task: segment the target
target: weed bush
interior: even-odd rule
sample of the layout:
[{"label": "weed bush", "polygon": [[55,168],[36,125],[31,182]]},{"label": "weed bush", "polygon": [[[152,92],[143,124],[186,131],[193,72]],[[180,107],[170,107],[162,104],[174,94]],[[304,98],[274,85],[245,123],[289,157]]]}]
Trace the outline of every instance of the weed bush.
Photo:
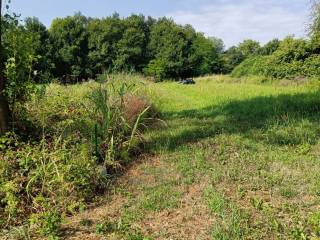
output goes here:
[{"label": "weed bush", "polygon": [[121,164],[118,160],[120,159],[127,160],[130,152],[133,147],[134,138],[139,137],[138,126],[147,111],[150,107],[145,104],[139,106],[133,102],[132,108],[128,101],[129,97],[125,98],[127,94],[132,91],[133,85],[123,83],[119,86],[112,84],[111,87],[101,85],[92,91],[89,97],[93,107],[89,114],[93,120],[93,129],[92,144],[94,147],[94,154],[99,160],[103,160],[107,168],[116,168]]},{"label": "weed bush", "polygon": [[[56,233],[56,227],[61,220],[61,213],[71,214],[80,209],[86,200],[95,195],[101,185],[107,183],[103,176],[97,174],[97,166],[94,160],[90,155],[88,147],[82,142],[80,138],[64,139],[58,138],[54,140],[43,140],[39,143],[35,142],[22,142],[17,136],[13,135],[10,139],[11,142],[6,141],[6,150],[0,154],[1,162],[0,173],[0,193],[1,203],[0,214],[2,219],[7,219],[2,223],[3,226],[21,224],[25,219],[21,216],[29,216],[31,213],[31,225],[37,224],[39,232],[47,235]],[[51,224],[54,226],[47,226]]]},{"label": "weed bush", "polygon": [[30,231],[31,235],[50,236],[55,239],[59,234],[59,228],[65,217],[73,214],[85,208],[85,204],[108,187],[115,171],[125,164],[130,160],[130,155],[141,140],[141,127],[150,107],[147,100],[143,100],[137,94],[138,86],[129,82],[123,83],[117,78],[110,78],[107,83],[95,83],[91,82],[72,86],[49,85],[43,97],[36,96],[26,104],[27,118],[35,126],[40,126],[34,132],[33,136],[26,139],[14,133],[10,133],[0,138],[0,228],[10,228],[14,226],[26,226],[26,231]]}]

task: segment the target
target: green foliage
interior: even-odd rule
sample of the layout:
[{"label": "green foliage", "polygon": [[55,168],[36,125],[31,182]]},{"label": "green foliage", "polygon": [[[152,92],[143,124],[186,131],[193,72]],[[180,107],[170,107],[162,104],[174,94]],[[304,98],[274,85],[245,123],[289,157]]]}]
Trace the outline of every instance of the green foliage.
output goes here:
[{"label": "green foliage", "polygon": [[260,45],[258,42],[248,39],[250,40],[245,40],[237,46],[234,46],[228,49],[224,54],[224,71],[226,72],[230,72],[238,65],[246,59],[252,56],[257,55],[261,50]]},{"label": "green foliage", "polygon": [[[129,83],[123,83],[121,78],[127,79],[123,76],[113,77],[112,84],[86,83],[82,85],[67,86],[49,85],[42,97],[35,95],[26,103],[27,114],[30,122],[42,129],[35,129],[35,138],[31,137],[23,138],[15,134],[9,133],[0,138],[0,220],[1,227],[18,226],[22,224],[29,226],[33,234],[56,237],[58,234],[65,215],[73,214],[83,209],[87,201],[89,201],[100,192],[104,191],[111,181],[112,175],[122,165],[129,161],[130,154],[140,142],[141,126],[149,108],[147,104],[136,107],[133,103],[136,96],[137,86]],[[97,139],[97,156],[93,150],[92,140]],[[97,157],[104,162],[103,170]],[[136,108],[133,112],[127,113],[132,108]],[[134,80],[139,78],[131,76]]]},{"label": "green foliage", "polygon": [[267,56],[256,56],[254,57],[248,58],[248,59],[244,61],[239,65],[232,71],[232,76],[239,77],[245,76],[248,75],[263,75],[263,70],[264,72],[263,66],[268,64],[269,57]]},{"label": "green foliage", "polygon": [[288,78],[305,77],[319,77],[318,64],[319,66],[319,57],[317,54],[313,54],[312,45],[309,41],[302,39],[295,39],[292,37],[288,37],[282,41],[276,51],[273,51],[271,55],[259,56],[253,56],[247,59],[238,66],[233,70],[232,75],[238,77],[246,76],[255,75],[278,79]]},{"label": "green foliage", "polygon": [[312,49],[309,42],[307,40],[301,39],[295,39],[294,37],[290,36],[286,38],[280,43],[278,50],[273,53],[276,59],[280,63],[289,63],[293,61],[302,61],[306,59],[310,54]]},{"label": "green foliage", "polygon": [[191,74],[191,66],[192,62],[187,58],[191,50],[192,39],[194,38],[195,32],[190,26],[183,27],[175,24],[173,21],[166,18],[159,19],[159,21],[152,25],[150,32],[150,41],[148,45],[148,49],[153,60],[147,68],[146,72],[148,73],[155,74],[156,77],[169,78],[174,78],[185,77]]},{"label": "green foliage", "polygon": [[88,44],[89,49],[88,58],[90,68],[92,71],[94,76],[97,74],[101,74],[109,70],[113,70],[113,62],[117,57],[117,43],[121,40],[124,29],[122,22],[118,14],[114,14],[113,16],[102,19],[94,19],[88,22],[88,31],[87,29],[89,35]]},{"label": "green foliage", "polygon": [[122,24],[124,28],[123,32],[122,37],[117,44],[117,56],[114,62],[114,69],[119,71],[120,70],[131,71],[131,70],[140,72],[144,68],[148,61],[146,49],[147,43],[147,39],[149,32],[149,27],[143,15],[133,15],[125,19],[124,19]]},{"label": "green foliage", "polygon": [[48,54],[49,48],[49,33],[45,25],[40,22],[38,18],[32,17],[34,18],[27,18],[25,21],[24,27],[27,32],[34,35],[34,37],[37,43],[33,46],[35,53],[37,57],[37,61],[33,63],[32,69],[34,74],[34,80],[39,83],[49,82],[52,77],[51,69],[52,67],[52,63],[50,58]]},{"label": "green foliage", "polygon": [[305,60],[303,65],[304,69],[304,73],[309,77],[319,77],[320,75],[320,55],[316,54],[312,55],[306,59]]},{"label": "green foliage", "polygon": [[[47,81],[53,77],[64,83],[73,83],[97,77],[106,72],[140,72],[153,77],[157,81],[165,79],[177,79],[215,73],[230,73],[245,60],[249,61],[241,66],[242,70],[235,69],[235,76],[250,75],[257,75],[275,78],[288,78],[304,76],[316,76],[316,57],[312,57],[305,66],[304,62],[312,55],[318,56],[320,49],[317,32],[319,8],[318,3],[314,5],[314,22],[311,28],[311,41],[289,37],[281,41],[275,39],[262,46],[258,42],[248,39],[224,52],[224,48],[222,40],[211,37],[207,38],[201,33],[196,32],[190,25],[183,26],[176,24],[173,20],[165,18],[155,19],[141,15],[132,15],[126,18],[122,18],[116,13],[109,17],[100,19],[96,18],[88,18],[78,13],[73,16],[54,19],[49,30],[36,18],[27,18],[24,27],[20,26],[20,30],[33,35],[33,47],[37,62],[32,62],[31,73],[37,73],[33,78],[38,81]],[[6,21],[4,26],[18,24],[14,22]],[[247,66],[254,62],[254,67]],[[267,55],[271,58],[261,58]]]},{"label": "green foliage", "polygon": [[274,39],[270,41],[260,48],[259,53],[259,54],[264,55],[271,55],[273,53],[279,48],[281,41],[277,39]]},{"label": "green foliage", "polygon": [[251,55],[257,54],[259,52],[260,48],[260,43],[256,41],[249,39],[247,40],[245,40],[241,43],[240,43],[238,47],[240,51],[245,58]]},{"label": "green foliage", "polygon": [[56,239],[56,238],[59,232],[59,228],[61,224],[62,221],[60,213],[55,210],[49,210],[44,212],[32,215],[30,218],[30,222],[32,225],[36,225],[39,233],[40,233],[40,235],[49,237],[49,239]]},{"label": "green foliage", "polygon": [[149,62],[148,66],[144,69],[144,73],[151,76],[155,77],[156,82],[157,81],[160,81],[164,79],[169,76],[169,73],[167,73],[166,63],[164,59],[154,59]]},{"label": "green foliage", "polygon": [[225,67],[224,71],[228,73],[230,72],[238,65],[244,60],[244,56],[242,54],[239,50],[238,47],[234,46],[230,48],[223,54],[225,64],[224,69]]},{"label": "green foliage", "polygon": [[54,19],[48,31],[36,18],[26,20],[25,29],[37,35],[41,43],[40,47],[36,48],[36,52],[41,57],[39,63],[34,65],[34,69],[44,78],[53,77],[64,83],[74,83],[90,78],[94,78],[106,72],[143,72],[160,80],[167,78],[175,79],[200,75],[222,72],[223,64],[221,56],[223,49],[223,43],[221,39],[207,38],[197,32],[190,26],[180,26],[170,19],[162,18],[157,20],[141,15],[133,15],[122,19],[116,13],[109,17],[100,19],[96,18],[87,18],[78,13],[73,16]]},{"label": "green foliage", "polygon": [[219,73],[223,72],[223,61],[221,55],[223,48],[223,43],[221,40],[213,38],[212,37],[208,39],[201,34],[197,33],[195,38],[192,44],[192,55],[189,57],[191,62],[193,63],[192,70],[192,76],[198,76],[205,75],[209,73]]},{"label": "green foliage", "polygon": [[150,40],[148,46],[148,50],[152,60],[149,63],[144,72],[149,75],[154,76],[158,81],[167,78],[173,78],[175,79],[201,75],[212,73],[220,73],[222,70],[222,62],[220,54],[223,47],[223,43],[217,39],[204,37],[202,33],[197,33],[190,25],[183,26],[177,25],[171,19],[162,18],[152,25],[150,32]]},{"label": "green foliage", "polygon": [[79,13],[78,14],[64,18],[58,18],[53,21],[49,30],[49,38],[50,42],[49,49],[49,53],[53,63],[53,74],[55,77],[62,78],[62,82],[78,82],[90,76],[90,69],[87,68],[88,44],[88,40],[87,25],[88,19]]},{"label": "green foliage", "polygon": [[17,102],[21,101],[25,101],[30,95],[32,88],[33,77],[32,66],[37,60],[34,49],[39,46],[39,42],[37,36],[23,28],[22,26],[18,25],[15,19],[12,19],[5,31],[2,37],[3,44],[5,47],[5,71],[4,73],[6,77],[5,90],[5,94],[9,102],[13,106]]},{"label": "green foliage", "polygon": [[[33,212],[38,215],[37,223],[41,224],[41,228],[52,228],[49,226],[42,226],[42,224],[57,224],[57,214],[70,211],[70,206],[74,206],[74,202],[80,202],[84,199],[92,196],[96,189],[103,181],[102,177],[96,174],[97,171],[95,162],[90,156],[89,150],[80,150],[83,143],[79,139],[67,140],[62,141],[58,136],[54,142],[43,140],[40,144],[34,143],[24,143],[17,138],[18,146],[9,146],[8,149],[1,154],[2,163],[0,169],[1,173],[0,182],[0,196],[2,196],[3,212],[1,211],[3,217],[8,220],[6,224],[15,224],[22,220],[22,216],[28,217],[28,212]],[[56,211],[50,213],[46,211]],[[20,179],[19,176],[25,176]]]},{"label": "green foliage", "polygon": [[134,138],[139,137],[138,129],[141,121],[143,120],[143,116],[149,108],[140,109],[139,115],[135,117],[135,121],[132,125],[125,116],[126,103],[125,98],[129,93],[133,91],[134,86],[127,83],[122,83],[118,86],[116,82],[109,85],[101,85],[92,91],[89,96],[92,108],[89,108],[89,115],[93,120],[93,129],[92,144],[95,156],[99,159],[104,161],[106,167],[115,169],[119,167],[119,159],[127,160],[131,149]]}]

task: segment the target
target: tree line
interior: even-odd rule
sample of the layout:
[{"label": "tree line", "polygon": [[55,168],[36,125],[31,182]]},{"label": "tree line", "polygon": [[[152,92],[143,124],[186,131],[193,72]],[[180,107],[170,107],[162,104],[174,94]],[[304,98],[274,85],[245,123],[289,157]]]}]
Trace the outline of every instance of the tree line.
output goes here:
[{"label": "tree line", "polygon": [[[290,56],[301,53],[302,57],[317,54],[317,36],[311,41],[304,39],[296,39],[289,37],[282,41],[275,39],[262,46],[259,42],[250,39],[243,42],[226,50],[222,40],[214,37],[207,37],[202,33],[198,32],[190,25],[183,26],[176,23],[171,19],[163,18],[156,19],[139,15],[132,15],[123,19],[117,14],[104,18],[95,18],[85,17],[80,12],[72,16],[54,19],[48,28],[36,18],[28,18],[21,23],[17,18],[3,18],[4,30],[2,36],[4,49],[1,53],[5,69],[10,67],[14,49],[34,57],[30,59],[23,59],[19,64],[25,63],[24,71],[16,71],[23,75],[27,73],[37,82],[56,80],[65,83],[73,83],[82,81],[90,78],[94,79],[105,72],[136,72],[151,76],[156,80],[185,78],[209,74],[229,73],[234,72],[236,76],[254,74],[264,74],[279,78],[288,76],[282,72],[289,69],[275,69],[274,72],[264,68],[272,65],[276,66],[284,62],[278,58],[283,58],[291,65],[300,65],[295,62],[291,64]],[[307,63],[312,65],[317,62],[317,57],[313,56]],[[30,60],[32,63],[32,69],[25,69]],[[27,76],[18,76],[25,82]],[[317,28],[315,17],[313,29]],[[282,56],[269,58],[273,54]],[[244,63],[235,70],[234,70],[240,63]],[[300,60],[298,55],[295,60]],[[292,70],[293,75],[297,70]]]},{"label": "tree line", "polygon": [[[34,54],[37,58],[33,65],[33,72],[38,80],[49,80],[55,78],[68,83],[78,82],[89,78],[93,78],[106,72],[117,72],[121,71],[142,73],[152,76],[158,80],[170,78],[175,79],[214,73],[220,73],[224,71],[222,58],[223,44],[221,40],[214,38],[208,38],[198,32],[190,25],[182,26],[175,23],[172,19],[164,18],[156,19],[139,15],[132,15],[126,18],[122,18],[117,14],[101,19],[95,18],[89,18],[78,13],[73,16],[54,19],[49,29],[36,18],[27,18],[23,24],[7,23],[7,31],[4,37],[4,45],[8,50],[11,46],[7,41],[9,32],[19,28],[20,34],[32,39],[32,46],[34,50]],[[5,62],[11,57],[8,53]]]}]

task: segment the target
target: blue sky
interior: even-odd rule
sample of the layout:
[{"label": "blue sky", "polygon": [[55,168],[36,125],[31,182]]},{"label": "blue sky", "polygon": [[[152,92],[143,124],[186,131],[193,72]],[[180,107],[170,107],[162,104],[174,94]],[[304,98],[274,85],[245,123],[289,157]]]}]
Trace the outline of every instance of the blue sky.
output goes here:
[{"label": "blue sky", "polygon": [[21,13],[22,17],[35,16],[48,26],[53,18],[67,16],[79,11],[87,16],[96,17],[102,17],[117,12],[122,16],[127,16],[133,13],[141,13],[155,17],[167,16],[172,18],[177,22],[181,24],[191,24],[199,31],[203,32],[207,35],[222,38],[228,47],[249,38],[257,40],[263,43],[275,37],[282,38],[288,35],[293,34],[298,37],[305,36],[306,29],[309,19],[309,0],[116,0],[12,0],[11,8],[14,12]]}]

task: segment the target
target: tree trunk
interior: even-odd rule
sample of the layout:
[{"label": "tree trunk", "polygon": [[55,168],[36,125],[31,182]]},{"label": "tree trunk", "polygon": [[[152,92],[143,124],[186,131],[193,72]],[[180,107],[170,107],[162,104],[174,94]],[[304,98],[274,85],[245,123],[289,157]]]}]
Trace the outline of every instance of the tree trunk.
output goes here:
[{"label": "tree trunk", "polygon": [[3,76],[0,76],[0,135],[2,135],[7,129],[8,131],[9,121],[10,112],[9,109],[9,105],[7,99],[3,93],[5,80]]}]

